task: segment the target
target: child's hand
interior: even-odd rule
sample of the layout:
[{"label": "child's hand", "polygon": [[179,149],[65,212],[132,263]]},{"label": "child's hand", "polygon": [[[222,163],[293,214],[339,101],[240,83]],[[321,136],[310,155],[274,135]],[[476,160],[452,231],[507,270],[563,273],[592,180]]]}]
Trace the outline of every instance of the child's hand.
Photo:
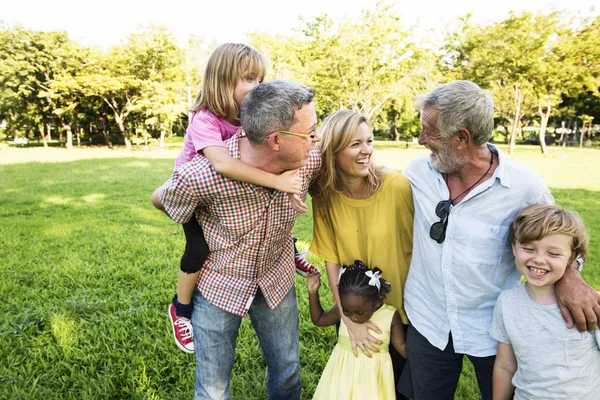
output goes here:
[{"label": "child's hand", "polygon": [[293,209],[299,213],[303,214],[304,213],[308,210],[308,208],[305,203],[303,203],[299,196],[295,194],[288,193],[288,197],[290,202]]},{"label": "child's hand", "polygon": [[300,177],[298,173],[298,169],[287,171],[277,176],[275,184],[275,189],[284,192],[294,194],[299,194],[301,193],[303,181]]},{"label": "child's hand", "polygon": [[320,286],[320,273],[312,273],[307,276],[308,280],[308,289],[309,293],[316,293],[318,290]]}]

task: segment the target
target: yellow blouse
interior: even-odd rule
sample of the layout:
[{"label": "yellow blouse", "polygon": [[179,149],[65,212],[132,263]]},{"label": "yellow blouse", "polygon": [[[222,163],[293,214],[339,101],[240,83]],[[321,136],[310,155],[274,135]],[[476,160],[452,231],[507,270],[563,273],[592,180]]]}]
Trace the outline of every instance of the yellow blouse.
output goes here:
[{"label": "yellow blouse", "polygon": [[356,260],[360,260],[372,268],[377,267],[382,270],[382,277],[391,284],[391,291],[387,296],[385,302],[395,307],[399,312],[405,325],[409,322],[403,308],[403,292],[412,255],[413,225],[414,208],[411,188],[408,179],[396,171],[390,171],[385,177],[381,187],[368,199],[351,199],[338,192],[334,193],[331,207],[327,210],[323,210],[324,206],[314,197],[313,202],[313,238],[310,251],[325,261],[336,264],[345,265],[351,264]]}]

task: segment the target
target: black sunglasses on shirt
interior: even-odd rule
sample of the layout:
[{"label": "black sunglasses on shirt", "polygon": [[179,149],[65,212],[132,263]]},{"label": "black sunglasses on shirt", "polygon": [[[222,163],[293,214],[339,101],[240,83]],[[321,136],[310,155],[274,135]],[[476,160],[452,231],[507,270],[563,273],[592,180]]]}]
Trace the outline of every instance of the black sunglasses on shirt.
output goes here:
[{"label": "black sunglasses on shirt", "polygon": [[452,204],[452,199],[443,200],[438,203],[435,210],[436,215],[441,219],[437,222],[431,225],[429,235],[430,233],[430,238],[441,244],[445,240],[445,236],[448,223],[448,218],[449,214]]}]

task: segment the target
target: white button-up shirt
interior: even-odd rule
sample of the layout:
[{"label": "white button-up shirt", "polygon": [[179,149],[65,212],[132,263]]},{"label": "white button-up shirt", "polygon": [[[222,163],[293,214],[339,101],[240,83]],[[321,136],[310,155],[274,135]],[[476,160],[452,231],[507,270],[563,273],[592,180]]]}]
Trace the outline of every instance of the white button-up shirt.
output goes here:
[{"label": "white button-up shirt", "polygon": [[451,331],[455,352],[480,357],[496,355],[497,343],[489,334],[495,302],[501,291],[518,285],[521,275],[515,266],[511,245],[508,240],[509,226],[519,211],[532,204],[555,202],[549,190],[539,174],[508,158],[496,146],[488,145],[498,156],[499,164],[492,177],[471,190],[461,202],[451,208],[445,239],[441,245],[429,237],[430,226],[441,219],[435,215],[436,206],[440,201],[449,199],[449,191],[441,173],[430,166],[428,155],[415,159],[403,172],[412,185],[415,210],[413,255],[405,290],[405,309],[411,324],[436,347],[442,350],[446,347]]}]

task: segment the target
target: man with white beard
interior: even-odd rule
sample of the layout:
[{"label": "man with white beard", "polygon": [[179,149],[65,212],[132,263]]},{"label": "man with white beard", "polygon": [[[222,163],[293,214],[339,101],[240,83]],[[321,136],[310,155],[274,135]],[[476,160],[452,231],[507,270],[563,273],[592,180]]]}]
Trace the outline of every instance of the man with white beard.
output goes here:
[{"label": "man with white beard", "polygon": [[[509,225],[520,210],[532,204],[554,202],[549,189],[537,173],[508,158],[494,145],[487,143],[492,137],[494,105],[491,96],[471,81],[455,81],[439,87],[419,99],[422,125],[419,142],[432,151],[429,155],[416,159],[403,171],[411,183],[415,208],[413,253],[404,295],[405,308],[409,321],[407,337],[408,361],[399,384],[400,392],[413,399],[453,399],[465,354],[473,364],[483,400],[492,399],[492,375],[497,343],[489,334],[496,299],[502,291],[517,286],[521,276],[515,265],[508,237]],[[574,316],[579,330],[593,330],[600,317],[600,294],[582,280],[575,261],[556,285],[557,297],[567,324],[572,327]]]}]

